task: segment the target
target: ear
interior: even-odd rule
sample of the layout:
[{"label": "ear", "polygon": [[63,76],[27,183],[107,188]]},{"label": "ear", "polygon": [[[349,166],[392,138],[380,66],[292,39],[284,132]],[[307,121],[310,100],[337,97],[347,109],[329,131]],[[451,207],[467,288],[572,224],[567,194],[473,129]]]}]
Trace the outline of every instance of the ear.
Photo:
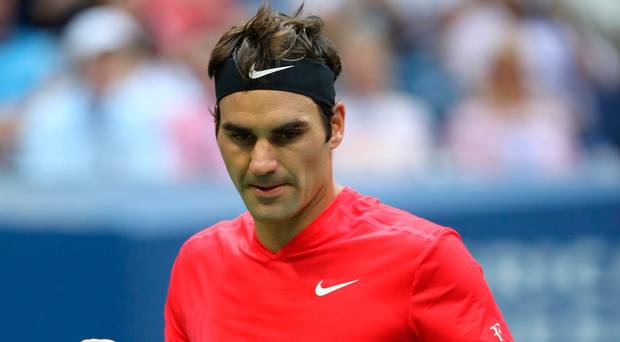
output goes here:
[{"label": "ear", "polygon": [[331,125],[332,135],[330,141],[330,146],[332,150],[339,146],[342,140],[344,135],[345,113],[345,108],[344,104],[339,100],[332,109],[333,113],[334,113],[330,120]]}]

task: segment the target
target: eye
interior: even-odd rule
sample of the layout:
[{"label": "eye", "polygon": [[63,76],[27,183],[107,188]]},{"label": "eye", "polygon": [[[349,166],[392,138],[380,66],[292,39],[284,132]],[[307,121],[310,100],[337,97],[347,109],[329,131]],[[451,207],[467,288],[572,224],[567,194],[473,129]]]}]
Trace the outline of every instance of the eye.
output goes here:
[{"label": "eye", "polygon": [[229,135],[232,140],[236,143],[239,144],[246,145],[250,144],[254,142],[254,136],[251,134],[247,132],[231,132]]},{"label": "eye", "polygon": [[289,140],[293,139],[300,135],[301,132],[298,130],[287,130],[289,131],[285,131],[280,134],[281,138]]},{"label": "eye", "polygon": [[274,136],[274,142],[278,143],[279,144],[284,144],[292,142],[298,138],[302,133],[302,131],[298,129],[288,129],[275,133]]}]

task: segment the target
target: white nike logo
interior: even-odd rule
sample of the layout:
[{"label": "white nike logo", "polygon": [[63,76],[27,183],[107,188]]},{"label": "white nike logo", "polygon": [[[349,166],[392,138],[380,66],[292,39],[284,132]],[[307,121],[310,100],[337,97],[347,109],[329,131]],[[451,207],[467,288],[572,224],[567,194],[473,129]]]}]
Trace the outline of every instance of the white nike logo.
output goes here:
[{"label": "white nike logo", "polygon": [[251,69],[249,73],[249,77],[252,79],[257,79],[273,73],[281,71],[290,68],[294,67],[294,65],[281,67],[272,68],[259,71],[255,70],[255,65],[252,65]]},{"label": "white nike logo", "polygon": [[324,288],[323,289],[322,284],[323,280],[319,281],[319,282],[316,286],[315,290],[315,294],[318,296],[324,296],[342,288],[357,282],[359,281],[359,279],[348,282],[336,285]]}]

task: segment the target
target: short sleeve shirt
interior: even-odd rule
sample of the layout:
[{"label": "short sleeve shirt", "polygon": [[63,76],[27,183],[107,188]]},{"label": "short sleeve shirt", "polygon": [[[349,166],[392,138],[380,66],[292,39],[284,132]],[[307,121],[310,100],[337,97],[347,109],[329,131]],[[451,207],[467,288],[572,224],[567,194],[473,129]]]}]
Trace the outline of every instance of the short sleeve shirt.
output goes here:
[{"label": "short sleeve shirt", "polygon": [[173,267],[165,312],[166,323],[165,334],[167,342],[252,341],[473,341],[512,342],[513,338],[494,300],[480,267],[467,250],[456,232],[380,202],[374,198],[362,195],[346,187],[323,212],[279,251],[274,253],[265,248],[256,238],[252,216],[245,212],[234,220],[221,222],[196,234],[183,245]]}]

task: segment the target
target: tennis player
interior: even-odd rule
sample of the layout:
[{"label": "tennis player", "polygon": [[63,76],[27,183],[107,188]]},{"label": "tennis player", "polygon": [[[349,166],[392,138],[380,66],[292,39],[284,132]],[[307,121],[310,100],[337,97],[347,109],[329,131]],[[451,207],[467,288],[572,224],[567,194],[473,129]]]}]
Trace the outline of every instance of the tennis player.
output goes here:
[{"label": "tennis player", "polygon": [[322,21],[317,17],[300,17],[301,8],[294,16],[281,15],[264,4],[252,19],[231,29],[223,35],[212,52],[207,72],[215,79],[217,103],[215,111],[217,141],[229,174],[249,211],[232,220],[220,222],[190,238],[181,248],[172,270],[165,312],[165,336],[167,342],[244,341],[483,341],[503,342],[514,340],[485,281],[480,267],[466,249],[456,231],[432,223],[335,183],[332,171],[333,153],[344,137],[345,105],[335,101],[334,83],[341,70],[340,58],[331,43],[321,35]]}]

